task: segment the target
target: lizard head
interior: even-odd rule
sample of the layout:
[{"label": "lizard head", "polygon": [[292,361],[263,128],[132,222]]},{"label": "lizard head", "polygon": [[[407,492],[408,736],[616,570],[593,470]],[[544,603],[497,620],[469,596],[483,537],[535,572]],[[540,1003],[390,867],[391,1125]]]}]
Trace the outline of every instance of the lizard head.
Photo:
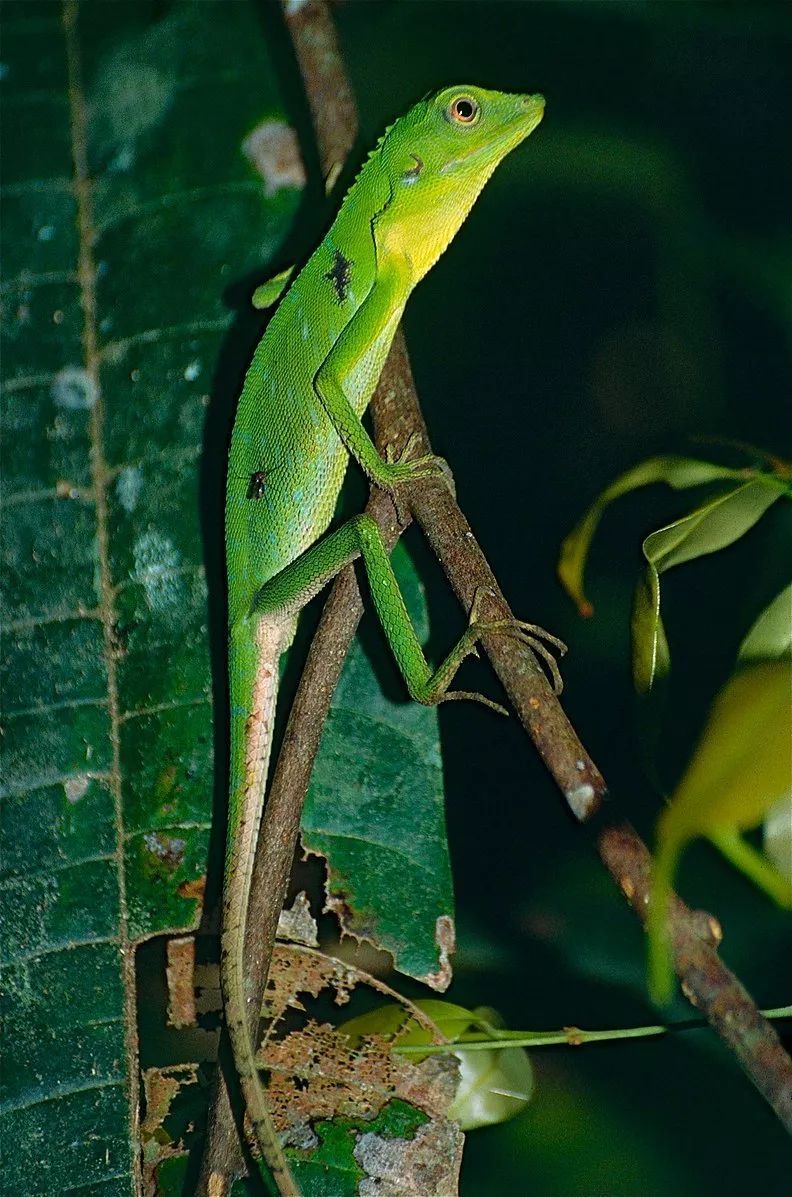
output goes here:
[{"label": "lizard head", "polygon": [[419,278],[427,271],[450,242],[498,163],[533,131],[542,119],[545,103],[543,95],[509,94],[466,85],[446,88],[427,96],[390,127],[382,143],[383,159],[390,178],[393,199],[385,218],[397,240],[400,226],[410,241],[404,245]]}]

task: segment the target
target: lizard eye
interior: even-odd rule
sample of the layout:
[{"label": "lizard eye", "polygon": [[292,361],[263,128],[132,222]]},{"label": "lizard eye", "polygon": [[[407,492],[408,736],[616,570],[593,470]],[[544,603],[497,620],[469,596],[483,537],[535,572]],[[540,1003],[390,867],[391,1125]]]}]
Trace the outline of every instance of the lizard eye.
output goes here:
[{"label": "lizard eye", "polygon": [[470,125],[476,122],[480,114],[480,107],[477,101],[471,97],[462,95],[452,100],[448,108],[448,117],[452,122],[466,125]]}]

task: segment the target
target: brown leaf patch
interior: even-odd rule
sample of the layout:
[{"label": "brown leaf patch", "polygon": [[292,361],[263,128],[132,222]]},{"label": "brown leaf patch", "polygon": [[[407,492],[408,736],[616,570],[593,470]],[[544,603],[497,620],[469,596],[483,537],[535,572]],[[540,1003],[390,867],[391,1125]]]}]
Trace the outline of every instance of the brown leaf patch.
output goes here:
[{"label": "brown leaf patch", "polygon": [[365,1036],[355,1043],[328,1021],[311,1015],[312,1000],[329,993],[336,1005],[346,1005],[356,985],[363,984],[404,1007],[406,1013],[428,1030],[432,1042],[444,1042],[442,1034],[427,1016],[390,987],[349,965],[313,950],[279,943],[275,949],[265,1001],[265,1013],[269,1021],[258,1058],[260,1065],[270,1073],[268,1100],[274,1123],[288,1143],[303,1144],[309,1139],[311,1122],[339,1117],[370,1120],[395,1096],[445,1124],[444,1115],[456,1092],[459,1065],[453,1055],[432,1056],[422,1061],[390,1051],[395,1040],[382,1035]]},{"label": "brown leaf patch", "polygon": [[178,1028],[197,1025],[197,1014],[194,973],[195,965],[195,941],[193,936],[168,940],[166,972],[168,995],[167,1018],[169,1025]]}]

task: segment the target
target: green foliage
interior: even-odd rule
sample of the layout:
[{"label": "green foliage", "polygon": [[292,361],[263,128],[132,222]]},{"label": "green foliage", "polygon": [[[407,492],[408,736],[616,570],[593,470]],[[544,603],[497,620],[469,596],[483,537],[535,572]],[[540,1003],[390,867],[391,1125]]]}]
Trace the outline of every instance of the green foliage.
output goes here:
[{"label": "green foliage", "polygon": [[[347,930],[392,952],[397,970],[444,989],[450,978],[446,954],[453,941],[453,891],[445,825],[443,780],[436,709],[384,695],[381,677],[358,642],[351,651],[335,696],[303,812],[301,836],[305,850],[324,856],[328,862],[327,892]],[[428,629],[425,603],[417,574],[404,547],[399,545],[393,555],[394,569],[416,630],[425,638]]]},{"label": "green foliage", "polygon": [[585,617],[594,613],[583,589],[584,570],[591,542],[605,508],[614,500],[642,486],[662,482],[676,489],[686,489],[716,482],[740,480],[741,485],[720,491],[687,515],[645,537],[642,550],[648,566],[636,588],[632,621],[633,680],[638,694],[646,694],[670,669],[670,652],[661,614],[660,576],[669,569],[726,547],[748,532],[774,502],[789,491],[786,480],[765,471],[728,468],[714,463],[678,457],[651,458],[623,474],[603,491],[563,543],[558,566],[560,580]]},{"label": "green foliage", "polygon": [[672,974],[666,928],[668,902],[680,855],[691,839],[705,835],[737,868],[781,906],[792,908],[792,878],[778,870],[739,834],[757,827],[779,803],[787,808],[792,791],[792,654],[789,650],[792,621],[792,586],[780,593],[758,619],[741,646],[736,670],[715,698],[693,756],[657,826],[657,857],[654,869],[649,921],[649,984],[654,1001],[663,1003],[670,998]]},{"label": "green foliage", "polygon": [[[788,746],[792,737],[792,657],[789,652],[792,623],[792,591],[788,587],[777,596],[751,629],[739,652],[738,669],[715,700],[697,748],[657,827],[658,848],[649,921],[649,987],[655,1002],[667,1002],[671,994],[671,966],[666,927],[669,899],[681,851],[692,838],[705,835],[744,873],[783,906],[792,905],[792,884],[738,834],[758,826],[792,791]],[[670,672],[670,652],[661,614],[660,577],[667,570],[728,547],[745,535],[780,497],[789,495],[788,472],[781,462],[774,471],[725,468],[714,463],[674,457],[652,458],[622,475],[602,493],[563,543],[558,566],[560,579],[584,616],[594,612],[583,591],[585,563],[594,534],[607,504],[639,487],[662,481],[676,490],[739,479],[740,485],[720,490],[689,513],[645,537],[641,547],[648,566],[636,589],[632,617],[633,680],[638,695],[645,695]]]}]

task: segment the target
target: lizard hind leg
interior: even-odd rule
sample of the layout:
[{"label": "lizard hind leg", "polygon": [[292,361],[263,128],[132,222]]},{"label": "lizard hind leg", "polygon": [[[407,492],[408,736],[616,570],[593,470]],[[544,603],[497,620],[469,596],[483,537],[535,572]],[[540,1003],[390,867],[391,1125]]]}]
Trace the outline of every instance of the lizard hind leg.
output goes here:
[{"label": "lizard hind leg", "polygon": [[[405,604],[378,526],[370,516],[363,514],[354,517],[314,545],[265,584],[256,595],[252,614],[293,615],[323,588],[338,572],[357,558],[362,557],[380,624],[411,696],[423,704],[434,705],[446,699],[471,698],[502,712],[502,707],[481,695],[448,690],[464,658],[473,652],[481,635],[490,632],[514,636],[536,648],[541,636],[563,651],[563,644],[534,625],[511,619],[486,622],[478,619],[478,594],[474,602],[469,626],[439,666],[433,671],[425,657]],[[554,660],[542,644],[540,654],[558,671]]]}]

